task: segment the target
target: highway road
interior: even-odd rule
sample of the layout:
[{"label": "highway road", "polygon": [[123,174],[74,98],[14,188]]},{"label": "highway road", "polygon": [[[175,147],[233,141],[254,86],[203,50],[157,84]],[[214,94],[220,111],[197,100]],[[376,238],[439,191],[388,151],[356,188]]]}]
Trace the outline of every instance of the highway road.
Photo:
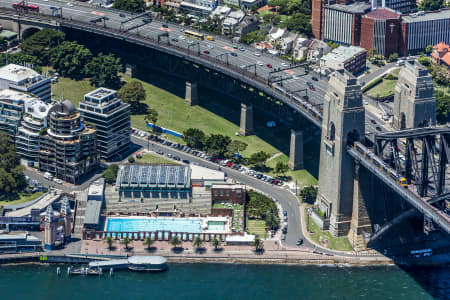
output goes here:
[{"label": "highway road", "polygon": [[[87,3],[49,0],[31,0],[27,4],[39,5],[41,14],[52,15],[55,8],[61,8],[63,17],[67,19],[88,23],[102,15],[106,17],[105,26],[109,28],[126,30],[131,29],[127,32],[156,39],[159,34],[167,32],[171,43],[179,47],[196,51],[198,50],[194,43],[198,43],[201,55],[206,55],[214,58],[220,56],[223,61],[228,57],[229,63],[238,67],[255,65],[257,75],[265,80],[269,78],[271,72],[278,68],[287,69],[281,65],[290,63],[278,57],[261,52],[244,44],[238,44],[238,49],[234,49],[231,41],[221,36],[216,36],[214,41],[203,40],[199,41],[185,37],[182,31],[189,28],[170,23],[167,28],[163,27],[163,22],[157,19],[143,25],[144,15],[126,23],[122,23],[134,16],[129,13],[111,9],[95,7]],[[289,91],[305,90],[310,102],[315,106],[321,108],[328,84],[326,76],[320,78],[317,74],[311,73],[307,75],[302,67],[282,71],[275,74],[285,79],[282,87]],[[381,131],[385,131],[384,124],[380,117],[366,110],[366,132],[376,132],[379,125]],[[13,0],[0,0],[0,7],[12,8]],[[373,105],[373,101],[364,96],[364,102],[368,105]],[[311,82],[315,89],[314,91],[308,88],[307,82]],[[299,97],[305,95],[305,91],[298,92]],[[311,80],[313,76],[318,77],[318,81]],[[102,26],[102,20],[96,24]],[[372,124],[371,120],[375,120],[376,124]],[[209,55],[203,52],[209,50]],[[252,66],[248,71],[254,71]],[[138,24],[143,26],[135,28]],[[362,77],[361,81],[366,80]]]}]

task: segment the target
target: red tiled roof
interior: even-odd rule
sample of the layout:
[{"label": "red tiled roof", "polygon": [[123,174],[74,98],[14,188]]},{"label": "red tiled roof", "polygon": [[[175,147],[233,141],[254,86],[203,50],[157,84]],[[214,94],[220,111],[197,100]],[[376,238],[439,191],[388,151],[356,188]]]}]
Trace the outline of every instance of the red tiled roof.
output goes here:
[{"label": "red tiled roof", "polygon": [[443,52],[446,48],[450,53],[450,46],[446,44],[442,41],[441,42],[433,46],[433,50],[437,50],[437,52]]},{"label": "red tiled roof", "polygon": [[444,63],[448,66],[450,66],[450,52],[447,52],[442,58],[441,56],[441,61],[446,62]]},{"label": "red tiled roof", "polygon": [[385,9],[375,9],[364,16],[374,19],[395,19],[399,18],[400,15],[391,10]]}]

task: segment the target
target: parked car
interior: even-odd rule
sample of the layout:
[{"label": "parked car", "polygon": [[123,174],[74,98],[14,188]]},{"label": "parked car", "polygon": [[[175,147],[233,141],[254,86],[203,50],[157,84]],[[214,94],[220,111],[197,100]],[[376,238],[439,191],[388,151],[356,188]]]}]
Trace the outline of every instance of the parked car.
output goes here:
[{"label": "parked car", "polygon": [[167,28],[168,28],[168,24],[162,24],[162,27]]},{"label": "parked car", "polygon": [[191,161],[185,159],[181,161],[184,163],[189,164],[190,162]]},{"label": "parked car", "polygon": [[315,87],[312,85],[310,85],[309,88],[310,90],[315,91]]},{"label": "parked car", "polygon": [[380,126],[376,126],[376,130],[381,132],[382,130]]},{"label": "parked car", "polygon": [[301,246],[303,243],[303,239],[299,239],[296,243],[297,246]]},{"label": "parked car", "polygon": [[283,212],[284,217],[285,216],[287,216],[287,211],[285,209]]},{"label": "parked car", "polygon": [[373,119],[372,119],[369,121],[373,124],[376,124],[376,121]]},{"label": "parked car", "polygon": [[123,13],[120,13],[119,16],[121,17],[125,17],[127,16]]}]

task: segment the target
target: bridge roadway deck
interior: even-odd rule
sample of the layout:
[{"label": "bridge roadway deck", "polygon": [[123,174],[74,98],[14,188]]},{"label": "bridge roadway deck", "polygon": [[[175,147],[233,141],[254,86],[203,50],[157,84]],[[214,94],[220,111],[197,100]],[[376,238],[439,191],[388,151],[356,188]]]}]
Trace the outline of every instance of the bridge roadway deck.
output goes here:
[{"label": "bridge roadway deck", "polygon": [[423,214],[430,218],[443,229],[448,233],[450,233],[450,217],[446,214],[430,204],[425,201],[408,189],[406,189],[400,185],[393,179],[377,166],[372,163],[369,157],[361,153],[352,147],[348,147],[348,153],[356,160],[357,160],[372,173],[375,175],[404,199],[407,201],[415,208]]},{"label": "bridge roadway deck", "polygon": [[[94,7],[86,3],[73,2],[73,6],[67,7],[65,1],[45,0],[34,0],[27,3],[39,5],[41,16],[51,16],[53,11],[50,7],[61,7],[64,19],[52,18],[63,25],[84,30],[89,28],[89,31],[107,35],[137,43],[161,51],[175,55],[193,63],[205,66],[240,80],[244,83],[257,89],[285,103],[294,109],[300,112],[314,124],[320,128],[321,122],[321,117],[318,118],[307,109],[283,94],[273,90],[266,84],[271,71],[277,68],[285,68],[280,65],[287,62],[275,56],[263,53],[259,56],[254,55],[256,50],[245,45],[238,45],[245,51],[240,51],[232,48],[232,41],[220,36],[215,36],[215,41],[199,41],[200,49],[200,56],[195,52],[186,52],[189,44],[182,35],[183,27],[177,24],[169,24],[169,28],[163,28],[161,21],[155,20],[138,29],[131,30],[127,33],[120,31],[122,22],[136,16],[127,12],[123,12],[127,17],[120,17],[121,11],[104,8]],[[298,69],[291,69],[276,74],[281,74],[286,78],[291,78],[284,83],[285,90],[297,91],[301,89],[307,90],[310,104],[317,109],[321,107],[328,83],[326,78],[313,82],[317,91],[312,91],[307,89],[307,81],[312,81],[311,76],[300,76],[292,80],[292,76],[304,72]],[[366,111],[366,132],[375,132],[378,125],[384,131],[384,122],[372,112]],[[168,32],[171,39],[177,38],[176,42],[170,41],[171,45],[157,43],[157,36],[162,32]],[[0,0],[0,12],[16,14],[10,9],[14,0]],[[98,17],[98,11],[108,17],[105,28],[100,21],[97,26],[88,21]],[[226,53],[230,54],[234,51],[238,56],[228,56],[229,66],[215,57],[218,55]],[[256,74],[243,70],[239,66],[256,64]],[[127,23],[131,27],[137,24],[142,24],[141,17]],[[20,18],[35,18],[39,16],[29,14]],[[203,54],[203,50],[208,50],[210,54]],[[376,125],[370,121],[377,120]],[[266,67],[270,64],[273,68]]]}]

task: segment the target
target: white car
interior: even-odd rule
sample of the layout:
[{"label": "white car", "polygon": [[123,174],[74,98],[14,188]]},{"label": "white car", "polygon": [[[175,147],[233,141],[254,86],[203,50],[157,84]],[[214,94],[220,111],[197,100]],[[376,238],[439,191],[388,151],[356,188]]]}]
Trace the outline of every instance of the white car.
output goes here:
[{"label": "white car", "polygon": [[258,66],[264,66],[264,63],[260,61],[257,62]]},{"label": "white car", "polygon": [[213,45],[209,44],[206,46],[210,49],[213,49],[215,47]]},{"label": "white car", "polygon": [[288,67],[288,64],[284,63],[281,63],[281,66],[284,67]]},{"label": "white car", "polygon": [[254,55],[258,57],[261,56],[261,53],[258,52],[254,52]]},{"label": "white car", "polygon": [[72,7],[73,7],[73,4],[69,2],[68,1],[67,6]]},{"label": "white car", "polygon": [[58,184],[62,184],[63,182],[59,179],[55,178],[54,181]]}]

